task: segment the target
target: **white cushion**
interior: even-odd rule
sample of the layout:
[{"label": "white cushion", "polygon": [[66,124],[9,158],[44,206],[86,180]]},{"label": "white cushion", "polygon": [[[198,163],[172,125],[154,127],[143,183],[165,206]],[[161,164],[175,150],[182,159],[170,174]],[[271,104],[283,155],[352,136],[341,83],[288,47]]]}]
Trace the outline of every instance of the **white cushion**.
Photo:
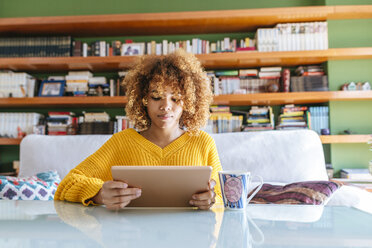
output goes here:
[{"label": "white cushion", "polygon": [[20,145],[20,167],[19,176],[22,177],[35,175],[40,172],[44,172],[50,170],[55,170],[60,174],[61,179],[65,177],[70,170],[76,166],[87,157],[94,152],[108,140],[112,135],[82,135],[60,136],[34,135],[27,135],[22,141]]},{"label": "white cushion", "polygon": [[319,136],[314,131],[308,130],[292,130],[288,131],[271,131],[230,133],[214,134],[212,136],[216,143],[222,166],[224,170],[242,170],[249,171],[254,175],[259,175],[263,177],[264,182],[281,182],[286,183],[315,180],[328,180],[325,164],[323,149]]}]

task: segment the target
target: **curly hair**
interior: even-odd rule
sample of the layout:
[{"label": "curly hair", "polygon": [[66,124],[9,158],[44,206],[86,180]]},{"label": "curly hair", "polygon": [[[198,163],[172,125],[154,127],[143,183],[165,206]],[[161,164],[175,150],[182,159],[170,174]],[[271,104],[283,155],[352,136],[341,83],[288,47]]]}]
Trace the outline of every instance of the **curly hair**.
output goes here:
[{"label": "curly hair", "polygon": [[127,115],[134,123],[135,128],[141,131],[149,128],[152,123],[143,100],[149,95],[149,87],[151,83],[156,83],[157,87],[163,90],[168,86],[171,87],[172,91],[181,95],[181,99],[183,102],[183,112],[180,121],[180,128],[185,128],[191,135],[197,135],[199,129],[205,125],[209,116],[209,107],[213,99],[210,82],[198,59],[192,54],[186,53],[184,50],[180,49],[175,52],[170,54],[161,56],[149,55],[141,56],[137,62],[131,69],[126,76],[123,82],[126,88],[126,95],[129,99],[125,109]]}]

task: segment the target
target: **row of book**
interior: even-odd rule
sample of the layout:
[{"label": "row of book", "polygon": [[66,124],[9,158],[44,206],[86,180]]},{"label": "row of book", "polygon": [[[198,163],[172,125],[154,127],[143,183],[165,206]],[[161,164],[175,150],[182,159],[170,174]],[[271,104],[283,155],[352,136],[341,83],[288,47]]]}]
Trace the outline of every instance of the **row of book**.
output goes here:
[{"label": "row of book", "polygon": [[71,112],[56,111],[54,112],[48,112],[48,116],[46,120],[45,130],[39,128],[39,130],[44,130],[37,134],[60,135],[89,134],[112,134],[124,130],[128,128],[134,128],[134,123],[126,116],[115,116],[116,121],[112,121],[108,113],[104,112],[83,112],[83,116],[77,117],[76,118],[75,113]]},{"label": "row of book", "polygon": [[35,88],[36,84],[36,79],[32,76],[27,73],[23,72],[17,72],[8,71],[4,72],[0,72],[0,98],[15,97],[34,97]]},{"label": "row of book", "polygon": [[235,52],[251,50],[256,50],[265,52],[274,51],[290,51],[309,50],[328,49],[328,37],[327,22],[310,22],[306,23],[284,23],[278,24],[273,28],[258,28],[254,39],[248,38],[240,39],[232,39],[229,37],[214,42],[197,38],[181,41],[174,41],[162,40],[162,42],[151,41],[149,42],[133,42],[132,40],[107,42],[103,40],[96,41],[91,44],[78,40],[74,40],[69,36],[33,37],[22,37],[0,38],[0,57],[56,57],[81,56],[85,57],[90,56],[118,56],[152,54],[161,55],[171,53],[177,49],[182,48],[191,53],[198,54],[204,54],[220,52]]},{"label": "row of book", "polygon": [[18,138],[24,135],[34,133],[34,127],[38,125],[43,116],[38,113],[20,113],[6,112],[2,112],[0,115],[0,137],[14,138]]},{"label": "row of book", "polygon": [[[313,107],[286,105],[281,108],[281,112],[278,118],[278,124],[275,125],[273,110],[270,106],[254,106],[248,111],[231,111],[229,106],[211,106],[211,115],[206,126],[202,129],[211,133],[217,133],[247,131],[257,131],[278,129],[278,130],[311,128],[320,135],[322,129],[329,129],[328,118],[328,107],[323,106]],[[116,116],[114,122],[106,112],[92,113],[94,112],[83,112],[83,116],[77,117],[73,112],[51,111],[42,123],[43,116],[36,113],[0,113],[0,133],[1,137],[19,137],[21,133],[27,134],[31,133],[55,135],[88,134],[103,134],[119,132],[128,128],[134,128],[134,123],[125,116]],[[98,123],[107,123],[105,124],[96,124]]]},{"label": "row of book", "polygon": [[214,71],[208,71],[207,74],[211,83],[214,95],[231,94],[245,94],[271,92],[282,92],[317,91],[328,91],[328,77],[324,73],[322,66],[301,66],[296,69],[292,77],[290,70],[286,68],[283,71],[282,67],[264,67],[257,69],[224,70]]},{"label": "row of book", "polygon": [[48,37],[20,37],[4,38],[0,38],[0,57],[66,57],[71,56],[71,50],[72,38],[69,36],[52,36]]},{"label": "row of book", "polygon": [[13,97],[18,98],[22,97],[47,96],[117,96],[124,95],[125,89],[122,82],[127,72],[123,71],[118,71],[118,77],[109,79],[105,77],[96,77],[89,71],[72,71],[68,72],[68,75],[54,76],[50,76],[40,82],[28,73],[22,72],[2,71],[4,72],[0,72],[0,98],[4,98]]},{"label": "row of book", "polygon": [[252,50],[256,50],[255,45],[255,40],[248,37],[239,40],[226,37],[222,40],[218,40],[214,42],[197,38],[194,38],[190,40],[176,41],[174,42],[166,40],[162,40],[161,42],[152,41],[148,42],[133,42],[133,40],[127,40],[123,43],[119,40],[115,40],[110,43],[103,40],[96,41],[90,44],[80,41],[73,41],[73,48],[72,56],[81,56],[85,57],[90,56],[99,56],[103,57],[108,56],[128,56],[149,54],[156,55],[165,55],[173,52],[181,48],[190,53],[197,54],[205,54],[223,52],[231,52]]},{"label": "row of book", "polygon": [[202,129],[205,131],[209,133],[220,133],[233,132],[237,132],[241,131],[241,129],[243,122],[243,116],[233,116],[233,115],[230,111],[230,107],[226,106],[212,106],[210,107],[211,115],[206,126]]},{"label": "row of book", "polygon": [[[281,108],[280,113],[277,119],[277,125],[275,122],[275,116],[271,106],[252,106],[249,111],[233,110],[231,111],[229,106],[212,106],[211,111],[212,113],[206,131],[213,133],[243,131],[259,131],[270,130],[311,129],[320,134],[322,129],[329,129],[328,116],[328,106],[318,106],[310,107],[304,106],[286,105]],[[229,126],[229,129],[224,127]]]},{"label": "row of book", "polygon": [[311,119],[310,118],[311,122],[310,125],[311,129],[318,133],[319,135],[322,134],[322,129],[328,130],[329,132],[329,107],[327,106],[313,106],[308,108],[310,113]]},{"label": "row of book", "polygon": [[328,31],[327,22],[305,22],[303,23],[288,23],[278,24],[273,28],[259,28],[256,33],[257,50],[261,52],[284,51],[318,50],[328,49]]}]

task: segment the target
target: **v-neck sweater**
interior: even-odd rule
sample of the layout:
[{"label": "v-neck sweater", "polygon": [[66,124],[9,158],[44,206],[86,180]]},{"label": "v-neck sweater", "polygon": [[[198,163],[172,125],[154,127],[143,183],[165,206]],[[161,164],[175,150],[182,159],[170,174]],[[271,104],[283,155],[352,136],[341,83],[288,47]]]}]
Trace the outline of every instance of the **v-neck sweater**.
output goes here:
[{"label": "v-neck sweater", "polygon": [[96,195],[105,181],[112,180],[111,167],[116,165],[131,166],[129,165],[158,166],[180,166],[184,165],[199,166],[213,166],[211,178],[216,181],[215,191],[217,202],[222,202],[218,173],[221,169],[221,166],[215,143],[212,137],[204,131],[200,131],[198,135],[191,136],[187,131],[165,147],[161,148],[145,138],[133,129],[127,129],[115,134],[95,152],[69,172],[59,185],[55,194],[54,200],[65,200],[73,202],[80,202],[85,205],[94,204],[90,199]]}]

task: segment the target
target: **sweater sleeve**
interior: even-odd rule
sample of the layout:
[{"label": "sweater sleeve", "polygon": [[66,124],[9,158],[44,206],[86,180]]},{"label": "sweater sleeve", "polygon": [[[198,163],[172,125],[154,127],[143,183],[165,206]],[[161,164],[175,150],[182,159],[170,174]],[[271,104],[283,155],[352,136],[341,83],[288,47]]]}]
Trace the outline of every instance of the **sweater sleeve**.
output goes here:
[{"label": "sweater sleeve", "polygon": [[69,172],[59,185],[55,194],[54,200],[65,200],[73,202],[80,202],[85,205],[94,204],[92,200],[89,200],[97,194],[105,181],[112,180],[111,171],[111,166],[116,163],[118,156],[118,147],[117,136],[114,135],[94,153]]},{"label": "sweater sleeve", "polygon": [[209,152],[208,159],[208,165],[213,167],[211,178],[215,180],[216,182],[216,186],[215,184],[214,190],[216,194],[216,203],[222,203],[222,197],[219,178],[218,172],[222,170],[221,164],[219,158],[216,146],[214,140],[211,138],[212,139]]}]

